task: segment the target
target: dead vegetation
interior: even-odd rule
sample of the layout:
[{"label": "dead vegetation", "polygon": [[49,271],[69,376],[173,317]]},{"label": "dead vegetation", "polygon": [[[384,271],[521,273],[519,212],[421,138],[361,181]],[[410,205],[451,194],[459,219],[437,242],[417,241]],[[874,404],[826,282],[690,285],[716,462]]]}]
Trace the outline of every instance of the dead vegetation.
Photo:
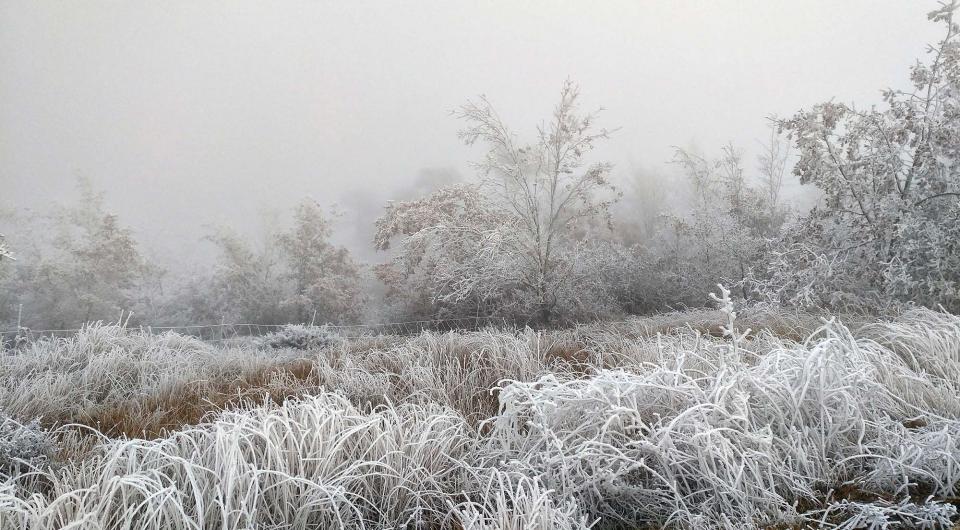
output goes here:
[{"label": "dead vegetation", "polygon": [[182,383],[157,394],[133,398],[118,404],[102,405],[85,412],[77,417],[61,417],[53,421],[47,417],[47,423],[53,426],[57,425],[76,424],[91,427],[110,437],[123,437],[152,439],[168,435],[174,431],[200,423],[212,413],[238,408],[253,402],[261,403],[268,402],[279,404],[288,399],[319,392],[323,386],[313,370],[313,362],[306,360],[298,360],[283,363],[253,372],[240,374],[235,380],[211,380]]}]

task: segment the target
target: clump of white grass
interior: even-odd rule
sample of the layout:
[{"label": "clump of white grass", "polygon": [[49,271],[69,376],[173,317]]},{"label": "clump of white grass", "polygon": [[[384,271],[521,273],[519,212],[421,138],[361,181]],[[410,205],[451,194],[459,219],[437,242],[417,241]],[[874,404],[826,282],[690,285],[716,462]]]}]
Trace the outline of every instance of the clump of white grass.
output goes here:
[{"label": "clump of white grass", "polygon": [[378,405],[388,403],[441,403],[456,410],[475,424],[496,412],[497,402],[491,391],[504,378],[528,380],[548,372],[543,353],[539,348],[537,333],[530,331],[514,332],[483,330],[472,332],[425,332],[408,340],[371,349],[364,347],[367,340],[378,341],[382,339],[358,339],[358,344],[344,343],[342,348],[319,352],[314,359],[316,373],[328,388],[342,392],[358,405]]},{"label": "clump of white grass", "polygon": [[883,530],[890,528],[913,528],[934,530],[944,528],[950,528],[958,513],[955,506],[929,499],[921,505],[906,499],[896,503],[880,500],[868,503],[845,500],[831,504],[824,510],[821,518],[818,522],[819,526],[839,530],[854,530],[858,529]]},{"label": "clump of white grass", "polygon": [[695,525],[711,519],[719,521],[732,517],[732,522],[753,522],[758,516],[772,519],[790,511],[790,505],[779,492],[772,436],[768,429],[752,431],[745,416],[747,406],[743,396],[705,392],[694,380],[675,372],[662,371],[643,376],[607,370],[587,380],[561,381],[549,376],[534,383],[511,383],[502,389],[501,398],[505,408],[494,422],[489,444],[490,458],[505,462],[509,469],[536,477],[562,497],[577,499],[591,515],[622,524],[668,524]]},{"label": "clump of white grass", "polygon": [[877,492],[892,493],[899,496],[908,493],[912,489],[920,493],[931,493],[943,498],[956,498],[960,492],[960,420],[935,420],[921,427],[909,428],[891,422],[884,425],[887,430],[878,435],[877,446],[884,450],[874,450],[867,454],[855,456],[850,460],[863,460],[864,473],[855,480],[864,490]]},{"label": "clump of white grass", "polygon": [[[459,492],[465,467],[457,463],[474,442],[464,421],[444,407],[397,407],[363,415],[343,398],[331,393],[275,405],[224,413],[211,423],[187,429],[159,440],[117,440],[106,443],[93,458],[64,467],[46,491],[23,499],[4,498],[0,503],[8,507],[0,521],[0,528],[61,528],[68,526],[95,528],[310,528],[387,527],[445,518],[450,492]],[[18,482],[16,477],[7,480],[5,492]]]},{"label": "clump of white grass", "polygon": [[[748,363],[724,354],[732,347],[704,341],[699,351],[674,351],[675,359],[634,372],[603,370],[584,380],[547,375],[535,381],[506,381],[500,389],[501,413],[490,422],[491,431],[486,444],[486,463],[503,462],[509,469],[540,480],[564,498],[578,500],[589,515],[625,525],[660,525],[741,527],[801,523],[806,517],[794,510],[797,503],[815,503],[831,488],[846,485],[902,497],[921,491],[943,496],[953,495],[960,484],[960,422],[956,413],[957,396],[946,391],[951,386],[936,377],[914,371],[901,350],[898,354],[872,340],[856,340],[844,326],[830,321],[806,345],[773,349]],[[914,356],[940,357],[926,362],[953,370],[951,351],[928,342],[900,346]],[[920,417],[932,423],[922,428],[906,428]]]},{"label": "clump of white grass", "polygon": [[944,312],[937,312],[924,309],[913,309],[891,320],[867,324],[857,330],[858,335],[872,339],[900,356],[913,371],[936,379],[942,384],[946,384],[960,393],[960,318]]},{"label": "clump of white grass", "polygon": [[276,364],[280,358],[277,353],[250,348],[218,348],[193,338],[170,332],[157,335],[113,325],[89,325],[72,337],[43,339],[32,343],[16,355],[0,356],[0,408],[13,417],[23,420],[49,416],[73,418],[82,417],[94,408],[116,405],[138,396],[162,394],[188,382],[217,379],[230,380],[244,373],[251,373]]},{"label": "clump of white grass", "polygon": [[466,530],[587,530],[593,526],[575,501],[559,499],[537,481],[521,475],[504,473],[495,469],[481,471],[476,480],[476,497],[483,501],[467,501],[452,507],[444,522],[451,527]]}]

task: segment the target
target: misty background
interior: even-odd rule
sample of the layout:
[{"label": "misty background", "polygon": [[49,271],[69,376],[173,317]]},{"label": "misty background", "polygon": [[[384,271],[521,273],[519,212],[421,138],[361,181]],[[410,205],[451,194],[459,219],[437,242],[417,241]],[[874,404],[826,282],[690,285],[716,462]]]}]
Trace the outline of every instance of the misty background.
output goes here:
[{"label": "misty background", "polygon": [[[373,260],[372,223],[387,199],[413,198],[444,182],[472,175],[470,163],[482,154],[457,140],[460,124],[449,112],[478,93],[487,95],[517,132],[532,139],[535,124],[549,113],[560,84],[569,77],[582,85],[584,109],[604,107],[601,125],[618,129],[595,155],[614,164],[613,179],[624,181],[643,171],[671,175],[672,146],[697,147],[712,155],[728,141],[744,149],[747,162],[753,160],[770,114],[785,116],[823,100],[880,102],[879,89],[899,79],[939,34],[914,2],[870,1],[606,2],[289,2],[279,6],[258,2],[0,2],[0,206],[27,216],[51,202],[74,198],[76,177],[85,176],[106,193],[106,206],[133,229],[146,254],[167,268],[205,261],[213,252],[200,241],[208,226],[225,225],[252,235],[269,215],[285,215],[305,195],[341,211],[333,237],[362,259]],[[798,184],[788,178],[787,191],[796,195]]]}]

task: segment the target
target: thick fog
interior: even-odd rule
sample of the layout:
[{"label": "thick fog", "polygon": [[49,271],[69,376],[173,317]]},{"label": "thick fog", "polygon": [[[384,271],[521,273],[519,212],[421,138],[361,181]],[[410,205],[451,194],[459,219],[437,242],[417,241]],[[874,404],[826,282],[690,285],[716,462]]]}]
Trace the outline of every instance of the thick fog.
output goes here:
[{"label": "thick fog", "polygon": [[147,253],[166,263],[194,260],[209,225],[229,225],[244,233],[258,229],[264,212],[289,210],[305,195],[339,207],[342,214],[336,236],[362,258],[371,257],[370,226],[385,200],[419,195],[410,189],[470,176],[469,162],[482,154],[457,140],[458,122],[449,112],[469,98],[485,93],[519,133],[533,135],[537,121],[547,115],[565,78],[581,84],[584,108],[604,106],[601,125],[618,129],[597,154],[615,164],[614,177],[623,179],[637,168],[669,173],[673,145],[696,146],[710,153],[729,141],[746,149],[751,161],[770,114],[787,115],[822,100],[880,102],[880,88],[905,79],[907,69],[938,36],[938,28],[926,21],[920,5],[898,1],[760,1],[708,2],[312,2],[276,4],[261,2],[65,2],[4,1],[0,7],[0,206],[21,209],[72,197],[77,176],[85,176],[106,192],[107,206],[135,230]]},{"label": "thick fog", "polygon": [[960,528],[960,0],[0,0],[0,530],[370,529],[509,530]]}]

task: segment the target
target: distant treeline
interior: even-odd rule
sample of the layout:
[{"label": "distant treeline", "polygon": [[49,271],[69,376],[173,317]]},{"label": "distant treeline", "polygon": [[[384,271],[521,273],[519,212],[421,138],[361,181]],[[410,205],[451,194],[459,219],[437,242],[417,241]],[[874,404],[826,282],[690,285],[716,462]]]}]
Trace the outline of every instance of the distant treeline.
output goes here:
[{"label": "distant treeline", "polygon": [[[959,30],[947,8],[930,16],[944,26],[945,36],[910,72],[911,91],[886,90],[882,104],[865,110],[835,101],[816,105],[786,119],[771,119],[771,138],[755,164],[747,164],[738,148],[726,145],[716,159],[678,148],[675,159],[687,182],[670,184],[643,176],[634,188],[619,189],[611,180],[612,165],[592,158],[594,146],[608,138],[608,131],[597,125],[598,115],[580,111],[576,84],[565,82],[556,106],[529,142],[521,142],[485,98],[464,104],[455,115],[464,123],[460,138],[483,149],[474,181],[438,188],[417,199],[390,203],[375,223],[374,246],[383,253],[381,263],[361,264],[344,248],[331,243],[332,219],[317,203],[307,200],[295,206],[290,224],[257,243],[226,228],[213,230],[204,238],[219,251],[216,265],[200,274],[169,273],[149,261],[131,231],[104,207],[103,198],[88,181],[80,181],[80,201],[12,225],[6,245],[0,238],[0,323],[5,327],[70,328],[92,320],[115,320],[122,311],[133,311],[134,321],[158,324],[329,322],[337,323],[487,317],[547,325],[706,304],[715,283],[735,286],[734,294],[745,301],[862,311],[879,311],[906,303],[960,311],[960,52]],[[781,189],[790,176],[818,191],[817,206],[802,211],[783,202]],[[666,188],[685,200],[668,200]]]}]

